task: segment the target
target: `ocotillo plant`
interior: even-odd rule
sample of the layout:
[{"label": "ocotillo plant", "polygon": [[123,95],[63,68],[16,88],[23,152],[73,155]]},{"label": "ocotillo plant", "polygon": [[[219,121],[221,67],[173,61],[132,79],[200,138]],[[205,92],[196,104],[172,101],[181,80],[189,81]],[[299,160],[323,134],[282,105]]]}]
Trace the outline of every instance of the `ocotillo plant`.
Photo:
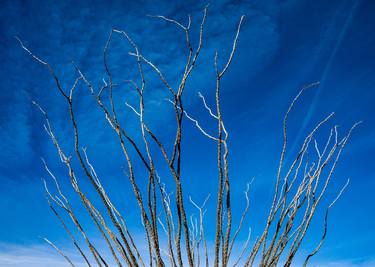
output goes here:
[{"label": "ocotillo plant", "polygon": [[[274,193],[263,230],[254,242],[250,242],[250,234],[235,257],[231,256],[239,234],[245,224],[250,206],[249,197],[249,186],[245,191],[245,209],[239,217],[239,225],[233,225],[233,214],[231,206],[231,178],[229,172],[229,136],[222,113],[221,102],[222,80],[234,58],[244,17],[240,17],[229,56],[223,65],[219,64],[217,52],[213,58],[215,75],[215,107],[210,107],[204,96],[199,94],[203,106],[217,126],[217,132],[213,134],[195,118],[191,116],[183,104],[183,98],[187,82],[193,74],[202,49],[207,12],[207,6],[203,11],[196,44],[191,43],[191,16],[186,25],[175,20],[162,16],[152,16],[172,24],[182,31],[186,40],[187,58],[178,86],[173,86],[159,67],[144,55],[128,33],[122,30],[112,29],[105,44],[103,53],[106,76],[98,89],[93,85],[77,64],[72,64],[77,76],[70,90],[64,88],[52,66],[33,52],[17,37],[22,48],[37,62],[44,66],[51,74],[61,98],[67,105],[71,124],[75,156],[68,155],[62,146],[45,109],[35,101],[33,102],[44,117],[44,127],[66,169],[72,188],[79,198],[82,205],[80,212],[86,211],[109,253],[103,252],[91,239],[91,234],[85,228],[67,195],[60,185],[60,180],[43,159],[44,166],[51,179],[44,182],[49,207],[62,225],[87,266],[191,266],[210,265],[219,266],[238,265],[251,266],[255,265],[264,266],[291,265],[311,224],[312,219],[328,188],[338,160],[356,124],[343,137],[339,139],[337,127],[332,128],[322,149],[313,136],[334,116],[333,112],[324,118],[308,133],[292,161],[285,161],[287,145],[288,116],[305,90],[318,86],[318,81],[303,87],[291,103],[285,114],[282,125],[283,143],[274,186]],[[83,85],[92,96],[115,135],[127,165],[125,171],[139,212],[145,237],[144,245],[135,239],[132,228],[127,226],[127,217],[122,214],[106,192],[112,189],[104,188],[85,148],[81,149],[79,126],[77,122],[74,97],[78,84]],[[186,120],[191,123],[211,142],[217,143],[217,183],[215,221],[215,235],[209,238],[212,242],[208,242],[204,229],[205,207],[208,197],[201,206],[188,197],[185,189],[186,178],[182,174],[182,141],[184,137],[182,123]],[[133,138],[119,117],[113,92],[119,85],[115,82],[109,65],[108,54],[114,35],[119,35],[133,48],[129,55],[135,61],[138,77],[123,82],[131,86],[140,101],[137,107],[126,102],[127,107],[133,112],[139,121],[140,140]],[[147,78],[144,72],[145,67],[153,70],[169,95],[167,100],[173,109],[175,120],[175,132],[164,142],[145,120],[146,102],[144,98]],[[174,181],[175,199],[171,198],[162,182],[155,163],[156,159],[164,161]],[[333,201],[326,208],[323,234],[315,249],[306,256],[305,265],[320,249],[326,237],[328,213],[349,183],[346,183]],[[84,177],[89,181],[96,193],[97,200],[90,199],[81,181]],[[147,175],[147,188],[143,188],[136,176],[135,168],[142,168]],[[48,238],[44,239],[74,267],[76,263]],[[186,205],[192,205],[199,213],[197,221],[190,220]],[[83,248],[78,240],[77,232],[88,247]],[[76,228],[73,232],[66,219],[70,219]],[[142,162],[141,166],[135,165],[133,156]],[[307,160],[307,153],[312,149],[316,151]],[[148,253],[143,253],[140,247],[147,247]],[[150,149],[155,145],[158,150]],[[79,164],[72,164],[73,159]]]}]

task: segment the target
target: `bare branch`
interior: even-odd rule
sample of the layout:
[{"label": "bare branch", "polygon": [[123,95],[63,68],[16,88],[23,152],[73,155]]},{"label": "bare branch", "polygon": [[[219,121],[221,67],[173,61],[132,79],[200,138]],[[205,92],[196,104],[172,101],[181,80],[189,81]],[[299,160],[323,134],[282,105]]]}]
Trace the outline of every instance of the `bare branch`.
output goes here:
[{"label": "bare branch", "polygon": [[72,267],[76,267],[75,266],[69,257],[64,254],[55,244],[46,238],[43,238],[44,242],[45,241],[55,249],[61,256],[65,258]]}]

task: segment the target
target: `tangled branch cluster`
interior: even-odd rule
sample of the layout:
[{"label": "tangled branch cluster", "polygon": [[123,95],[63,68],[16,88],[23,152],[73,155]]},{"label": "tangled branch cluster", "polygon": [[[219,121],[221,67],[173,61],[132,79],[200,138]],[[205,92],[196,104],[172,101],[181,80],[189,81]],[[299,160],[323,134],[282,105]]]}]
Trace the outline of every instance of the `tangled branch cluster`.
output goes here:
[{"label": "tangled branch cluster", "polygon": [[[236,227],[232,225],[231,190],[228,156],[229,151],[228,142],[229,135],[222,116],[221,105],[221,81],[232,62],[236,49],[240,31],[244,16],[240,19],[229,56],[223,67],[218,66],[218,53],[215,54],[214,65],[216,75],[215,108],[209,107],[203,95],[199,94],[204,108],[217,125],[216,133],[212,134],[185,110],[182,99],[187,82],[193,71],[201,51],[204,29],[207,13],[207,6],[203,12],[197,45],[194,49],[190,39],[191,21],[190,15],[186,26],[175,20],[160,16],[154,16],[174,25],[184,32],[188,52],[187,59],[182,76],[177,88],[172,87],[161,70],[141,53],[138,47],[125,31],[112,29],[104,49],[104,64],[106,76],[101,87],[96,90],[77,65],[73,63],[77,76],[73,85],[67,93],[62,86],[58,77],[49,63],[39,58],[18,39],[22,47],[35,60],[46,67],[54,79],[57,89],[69,108],[70,120],[73,130],[75,158],[66,154],[59,141],[47,113],[37,102],[33,102],[45,118],[44,127],[57,151],[61,161],[65,166],[71,184],[110,252],[107,256],[95,246],[61,187],[59,180],[43,159],[44,168],[50,176],[54,185],[53,193],[49,188],[49,182],[44,182],[50,208],[62,225],[87,266],[155,266],[191,266],[209,265],[212,260],[215,267],[220,266],[236,265],[252,266],[256,263],[260,266],[275,266],[281,263],[285,266],[290,266],[306,234],[317,207],[326,191],[342,151],[347,142],[355,124],[343,138],[339,139],[336,125],[332,128],[324,146],[320,148],[314,137],[321,127],[331,119],[334,114],[330,114],[316,125],[306,137],[296,156],[287,167],[285,157],[287,146],[287,124],[288,116],[297,101],[305,90],[318,85],[318,82],[304,87],[294,99],[286,112],[283,123],[283,145],[277,174],[273,199],[263,231],[250,247],[251,230],[235,260],[230,258],[238,236],[244,225],[250,205],[248,194],[249,185],[245,192],[246,206]],[[85,85],[101,110],[106,120],[116,135],[127,165],[126,173],[138,205],[149,254],[143,254],[126,223],[126,219],[110,199],[97,174],[85,148],[80,148],[80,137],[75,113],[74,92],[79,83]],[[201,133],[211,141],[217,143],[217,165],[218,175],[217,202],[213,254],[207,244],[204,227],[205,206],[209,197],[200,205],[190,198],[190,202],[197,210],[200,216],[195,220],[188,216],[185,207],[187,199],[184,194],[183,177],[181,177],[182,133],[182,123],[184,119],[191,121]],[[137,115],[143,143],[137,143],[129,134],[125,126],[120,123],[113,98],[113,90],[118,84],[114,83],[108,62],[108,52],[114,34],[122,36],[134,50],[128,54],[136,59],[140,82],[127,81],[137,93],[139,102],[138,107],[125,103]],[[173,107],[177,132],[171,137],[172,147],[171,152],[145,121],[145,103],[144,99],[146,79],[143,69],[145,65],[152,69],[157,74],[170,96],[168,100]],[[175,199],[168,193],[159,176],[154,163],[156,157],[162,157],[174,179]],[[72,162],[73,158],[77,159],[84,176],[89,180],[100,200],[101,207],[87,196]],[[142,161],[142,165],[147,173],[147,195],[142,194],[134,169],[134,154]],[[323,235],[315,249],[306,258],[304,266],[321,247],[326,235],[328,212],[340,196],[348,184],[347,182],[337,196],[326,209]],[[78,230],[89,250],[82,248],[60,212],[66,213]],[[71,266],[75,266],[74,262],[50,240],[44,239],[64,257]],[[312,160],[306,158],[311,145],[318,156]],[[108,92],[109,106],[103,102],[103,92]],[[151,142],[157,145],[159,151],[155,152],[150,149]],[[161,245],[161,237],[168,239],[166,246]]]}]

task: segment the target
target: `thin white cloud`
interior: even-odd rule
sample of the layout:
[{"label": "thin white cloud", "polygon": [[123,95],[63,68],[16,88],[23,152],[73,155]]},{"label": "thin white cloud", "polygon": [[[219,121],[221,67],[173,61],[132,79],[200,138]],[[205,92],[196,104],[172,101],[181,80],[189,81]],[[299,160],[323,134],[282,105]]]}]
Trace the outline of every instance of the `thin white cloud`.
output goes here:
[{"label": "thin white cloud", "polygon": [[[52,248],[50,246],[41,244],[37,245],[17,245],[2,243],[0,243],[0,267],[7,267],[64,267],[69,266],[66,260],[62,257]],[[353,259],[336,260],[320,259],[310,261],[310,266],[321,267],[375,267],[375,259],[362,259],[357,258]],[[62,247],[62,249],[73,261],[76,267],[82,267],[86,265],[82,261],[72,249],[73,248]],[[302,266],[302,262],[297,259],[293,266]],[[237,259],[236,250],[235,248],[232,261]],[[210,259],[213,255],[213,251],[209,251]]]},{"label": "thin white cloud", "polygon": [[[66,260],[62,257],[52,248],[46,245],[31,245],[27,246],[19,245],[4,244],[0,244],[0,266],[5,267],[52,267],[50,266],[59,267],[65,267],[69,265]],[[84,266],[81,262],[74,257],[76,256],[71,256],[72,260],[74,259],[76,267]],[[66,253],[70,256],[71,252],[69,249]]]}]

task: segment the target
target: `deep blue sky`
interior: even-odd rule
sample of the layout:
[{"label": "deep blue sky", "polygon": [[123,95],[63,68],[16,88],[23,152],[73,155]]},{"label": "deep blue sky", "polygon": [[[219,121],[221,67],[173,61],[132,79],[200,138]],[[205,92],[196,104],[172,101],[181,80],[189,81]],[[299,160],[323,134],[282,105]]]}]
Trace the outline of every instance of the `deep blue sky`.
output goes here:
[{"label": "deep blue sky", "polygon": [[[196,93],[202,91],[209,103],[213,104],[213,53],[218,50],[222,64],[228,53],[240,15],[246,15],[237,51],[230,70],[223,81],[223,111],[231,141],[231,169],[234,198],[234,209],[238,214],[243,206],[242,193],[247,181],[255,177],[250,194],[252,203],[248,225],[258,232],[272,191],[282,139],[281,121],[288,105],[303,84],[320,81],[321,85],[305,94],[292,114],[290,124],[290,148],[297,146],[306,132],[320,119],[331,111],[337,112],[333,122],[339,125],[342,133],[358,120],[365,121],[354,133],[335,174],[332,189],[327,196],[329,201],[347,178],[351,178],[350,187],[331,212],[328,237],[315,262],[318,266],[374,266],[375,218],[375,89],[375,2],[370,0],[256,1],[221,1],[212,1],[208,15],[204,46],[197,68],[188,86],[184,101],[187,109],[213,132],[216,128],[202,108]],[[29,58],[13,37],[18,36],[38,55],[52,64],[66,88],[72,85],[75,76],[69,61],[74,60],[87,75],[94,85],[99,85],[105,73],[102,62],[102,51],[111,27],[126,30],[139,45],[143,54],[157,63],[175,85],[186,51],[182,32],[170,25],[144,16],[148,14],[161,14],[186,22],[186,14],[192,14],[194,30],[198,27],[204,2],[195,1],[64,1],[10,1],[1,1],[0,14],[1,51],[0,56],[0,211],[0,266],[3,259],[12,266],[44,266],[57,264],[37,236],[48,236],[63,247],[69,244],[63,230],[49,211],[45,201],[40,178],[46,176],[39,157],[44,157],[57,174],[64,178],[64,171],[49,140],[42,127],[42,119],[30,102],[37,99],[50,113],[55,128],[66,149],[71,152],[71,128],[66,116],[66,106],[58,94],[46,69]],[[121,205],[135,229],[139,223],[139,216],[125,199],[130,193],[126,179],[120,172],[124,163],[110,130],[84,87],[80,87],[76,95],[78,120],[82,136],[82,146],[87,146],[93,162],[103,177],[111,177],[102,182],[113,190],[113,198]],[[199,202],[209,193],[215,193],[215,146],[203,137],[187,122],[186,127],[184,174],[187,180],[186,192]],[[173,130],[173,115],[167,102],[163,100],[166,93],[155,80],[151,71],[146,70],[151,80],[147,97],[149,123],[165,140]],[[129,79],[134,75],[134,60],[126,55],[130,48],[122,39],[115,37],[110,54],[110,61],[116,80]],[[124,105],[124,100],[136,104],[135,95],[125,88],[117,95],[121,116],[136,137],[138,128],[134,116]],[[321,232],[321,213],[317,213],[317,227],[313,227],[305,248],[312,248]],[[30,261],[23,265],[14,259],[18,254]],[[326,134],[329,128],[324,128],[322,133]]]}]

